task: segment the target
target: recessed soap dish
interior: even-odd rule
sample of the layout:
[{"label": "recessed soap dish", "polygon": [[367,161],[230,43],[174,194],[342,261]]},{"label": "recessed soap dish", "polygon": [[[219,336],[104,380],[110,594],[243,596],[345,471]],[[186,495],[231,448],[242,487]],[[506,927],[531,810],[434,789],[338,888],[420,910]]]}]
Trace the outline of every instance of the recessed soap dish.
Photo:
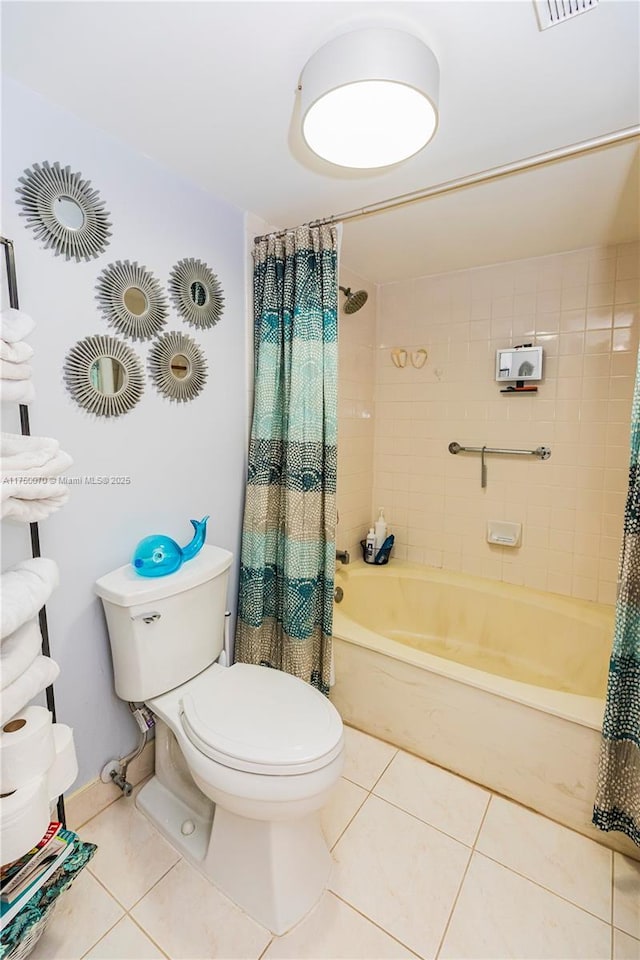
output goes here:
[{"label": "recessed soap dish", "polygon": [[522,531],[522,524],[517,522],[497,521],[487,521],[487,541],[491,544],[512,547],[517,547],[521,545]]}]

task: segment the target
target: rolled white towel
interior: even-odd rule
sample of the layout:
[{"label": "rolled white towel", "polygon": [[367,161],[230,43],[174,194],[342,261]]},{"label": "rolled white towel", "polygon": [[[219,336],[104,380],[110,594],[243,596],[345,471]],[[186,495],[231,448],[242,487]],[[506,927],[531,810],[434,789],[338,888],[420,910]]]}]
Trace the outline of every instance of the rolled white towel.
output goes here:
[{"label": "rolled white towel", "polygon": [[11,434],[0,434],[1,480],[0,488],[1,516],[24,522],[34,522],[45,518],[68,500],[68,489],[63,480],[58,479],[74,462],[66,452],[60,450],[58,442],[51,438],[28,437]]},{"label": "rolled white towel", "polygon": [[57,494],[50,496],[43,496],[36,499],[21,499],[14,496],[2,501],[1,508],[2,519],[12,520],[17,522],[28,523],[38,522],[46,518],[65,504],[69,496],[67,488],[61,488]]},{"label": "rolled white towel", "polygon": [[43,465],[58,454],[59,448],[59,442],[52,438],[33,436],[24,436],[19,434],[4,433],[0,435],[0,455],[4,467],[8,472],[12,470],[24,470]]},{"label": "rolled white towel", "polygon": [[30,334],[35,327],[35,323],[29,314],[13,308],[9,308],[0,312],[0,338],[7,343],[15,343],[22,340]]},{"label": "rolled white towel", "polygon": [[18,363],[0,359],[0,379],[13,381],[30,380],[32,376],[32,366],[27,363]]},{"label": "rolled white towel", "polygon": [[[21,469],[8,465],[3,459],[1,472],[2,480],[2,489],[0,495],[1,499],[16,495],[27,498],[37,497],[41,494],[35,493],[30,497],[29,494],[15,493],[16,486],[47,486],[44,481],[50,481],[51,485],[59,485],[62,481],[57,480],[73,463],[72,459],[65,451],[58,451],[58,453],[42,465]],[[50,495],[45,489],[42,495]],[[42,485],[37,481],[43,480]]]},{"label": "rolled white towel", "polygon": [[33,473],[19,473],[6,475],[2,471],[2,483],[0,487],[0,498],[3,504],[7,499],[17,499],[29,501],[55,497],[68,493],[68,488],[62,479],[40,474],[35,469]]},{"label": "rolled white towel", "polygon": [[0,689],[4,689],[26,671],[35,658],[40,654],[42,645],[42,637],[38,621],[34,619],[22,625],[12,634],[4,639],[0,646]]},{"label": "rolled white towel", "polygon": [[60,672],[58,664],[49,657],[38,655],[24,672],[17,679],[2,690],[2,694],[0,714],[0,725],[3,725],[19,712],[35,697],[56,680]]},{"label": "rolled white towel", "polygon": [[11,402],[28,405],[33,401],[35,394],[33,383],[29,380],[19,380],[0,379],[0,402]]},{"label": "rolled white towel", "polygon": [[13,633],[24,623],[34,618],[47,601],[53,589],[59,584],[59,572],[56,563],[52,559],[40,557],[22,561],[0,576],[0,640]]},{"label": "rolled white towel", "polygon": [[33,357],[34,351],[32,346],[26,342],[20,341],[13,343],[8,343],[0,339],[0,360],[5,360],[12,363],[21,363],[29,361]]}]

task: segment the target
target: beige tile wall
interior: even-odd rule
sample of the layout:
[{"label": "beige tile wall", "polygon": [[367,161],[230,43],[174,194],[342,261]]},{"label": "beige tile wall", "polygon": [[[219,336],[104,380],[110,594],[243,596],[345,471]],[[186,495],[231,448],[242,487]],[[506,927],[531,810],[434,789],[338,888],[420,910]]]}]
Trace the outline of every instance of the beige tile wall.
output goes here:
[{"label": "beige tile wall", "polygon": [[338,448],[338,505],[339,521],[336,533],[336,545],[338,549],[348,549],[353,558],[360,555],[359,541],[365,536],[371,520],[374,438],[374,397],[376,370],[376,290],[375,285],[341,266],[340,273],[340,284],[353,290],[366,289],[369,295],[368,301],[356,314],[347,315],[341,308],[345,297],[340,293],[339,330]]},{"label": "beige tile wall", "polygon": [[[374,376],[369,357],[370,306],[342,324],[340,348],[340,454],[339,498],[344,541],[350,544],[366,525],[373,506],[384,503],[399,557],[592,600],[614,602],[628,466],[630,414],[639,332],[639,244],[594,248],[384,285],[378,288],[373,499],[366,498],[372,424],[369,414]],[[494,378],[496,348],[529,341],[545,348],[545,377],[536,395],[501,395]],[[464,445],[530,448],[543,444],[552,447],[551,460],[493,457],[488,459],[488,487],[481,490],[479,456],[447,453],[452,439]],[[487,519],[522,521],[524,542],[517,550],[486,543]],[[429,358],[422,369],[393,367],[390,347],[427,348]]]}]

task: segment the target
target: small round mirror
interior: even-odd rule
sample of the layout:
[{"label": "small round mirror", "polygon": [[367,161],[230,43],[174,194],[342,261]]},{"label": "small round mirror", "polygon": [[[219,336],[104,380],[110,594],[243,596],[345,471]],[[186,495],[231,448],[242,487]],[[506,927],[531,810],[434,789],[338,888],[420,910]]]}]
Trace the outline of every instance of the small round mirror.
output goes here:
[{"label": "small round mirror", "polygon": [[123,297],[124,303],[129,312],[137,317],[141,316],[147,311],[149,304],[147,297],[143,291],[139,287],[131,286],[124,291]]},{"label": "small round mirror", "polygon": [[203,389],[207,376],[207,367],[203,352],[196,342],[186,335],[179,332],[168,332],[159,336],[154,342],[149,353],[148,361],[153,383],[162,395],[172,401],[185,402],[194,399]]},{"label": "small round mirror", "polygon": [[77,342],[68,352],[65,358],[63,372],[65,384],[74,402],[86,411],[96,416],[109,418],[124,415],[134,408],[142,397],[144,386],[144,370],[139,358],[129,345],[114,337],[101,335],[91,335]]},{"label": "small round mirror", "polygon": [[188,323],[199,328],[209,328],[214,326],[220,318],[224,301],[220,284],[217,277],[207,265],[201,261],[193,258],[185,258],[177,263],[172,270],[169,279],[169,293],[179,314]]},{"label": "small round mirror", "polygon": [[191,365],[187,357],[183,354],[179,354],[172,355],[170,362],[170,369],[173,376],[180,380],[184,379],[189,374]]},{"label": "small round mirror", "polygon": [[190,286],[190,295],[192,300],[195,305],[201,307],[205,305],[208,299],[206,287],[199,281],[193,281]]},{"label": "small round mirror", "polygon": [[101,394],[105,396],[114,396],[121,390],[124,384],[126,374],[124,365],[118,360],[112,357],[106,356],[102,356],[95,360],[90,367],[90,377],[93,387]]},{"label": "small round mirror", "polygon": [[56,198],[53,204],[53,211],[54,215],[60,224],[70,230],[79,230],[84,226],[85,220],[85,214],[80,204],[69,196],[62,195]]}]

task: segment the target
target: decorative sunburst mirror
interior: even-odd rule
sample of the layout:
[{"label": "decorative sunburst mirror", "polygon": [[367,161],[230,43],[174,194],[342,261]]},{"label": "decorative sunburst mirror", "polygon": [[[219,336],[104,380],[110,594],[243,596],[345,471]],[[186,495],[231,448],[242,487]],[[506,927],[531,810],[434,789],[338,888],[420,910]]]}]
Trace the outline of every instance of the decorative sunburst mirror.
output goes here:
[{"label": "decorative sunburst mirror", "polygon": [[169,285],[170,296],[177,311],[186,322],[197,328],[208,328],[214,326],[221,317],[224,301],[222,289],[217,277],[207,265],[198,259],[186,258],[177,263],[170,274]]},{"label": "decorative sunburst mirror", "polygon": [[96,416],[115,417],[125,414],[135,406],[142,396],[144,384],[144,373],[141,361],[129,345],[112,336],[92,335],[76,343],[67,354],[64,365],[64,379],[71,396],[78,405]]},{"label": "decorative sunburst mirror", "polygon": [[69,166],[62,168],[58,161],[50,165],[46,160],[42,165],[35,163],[25,170],[16,189],[19,196],[17,202],[22,208],[19,215],[26,217],[28,227],[34,230],[37,239],[43,241],[45,248],[52,249],[56,255],[63,255],[66,260],[89,261],[104,252],[111,236],[109,214],[98,190],[91,189],[91,181],[82,179],[80,173],[72,173]]},{"label": "decorative sunburst mirror", "polygon": [[184,402],[194,399],[203,389],[207,376],[207,364],[202,350],[192,338],[180,332],[168,332],[163,334],[153,343],[149,353],[148,364],[152,381],[160,393],[172,401]]},{"label": "decorative sunburst mirror", "polygon": [[126,260],[109,264],[99,276],[96,287],[97,294],[96,299],[105,318],[118,332],[134,340],[148,340],[160,332],[166,321],[169,307],[161,285],[147,268]]}]

